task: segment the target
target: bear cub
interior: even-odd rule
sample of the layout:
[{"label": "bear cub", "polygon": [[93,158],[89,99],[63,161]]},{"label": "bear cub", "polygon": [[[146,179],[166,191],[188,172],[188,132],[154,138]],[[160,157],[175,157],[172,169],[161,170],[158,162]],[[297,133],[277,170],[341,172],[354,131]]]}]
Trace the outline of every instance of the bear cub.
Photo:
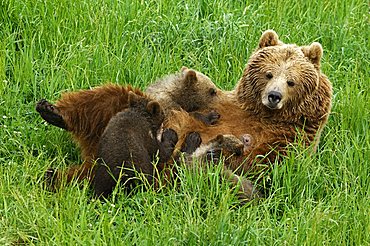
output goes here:
[{"label": "bear cub", "polygon": [[207,110],[216,101],[221,90],[217,88],[215,84],[205,75],[199,72],[183,66],[178,73],[168,75],[148,86],[145,92],[158,101],[162,106],[166,114],[168,110],[179,110],[181,109],[190,112]]},{"label": "bear cub", "polygon": [[194,167],[194,161],[199,162],[203,168],[204,164],[211,163],[216,164],[220,163],[222,156],[223,166],[221,173],[221,177],[229,182],[233,188],[237,188],[237,194],[239,201],[243,204],[262,197],[262,195],[250,180],[242,176],[237,175],[232,170],[228,168],[229,164],[235,161],[234,158],[239,159],[252,145],[254,141],[250,134],[243,134],[239,137],[230,134],[218,135],[207,143],[202,143],[201,135],[197,132],[192,132],[187,135],[181,148],[181,152],[184,153],[183,157],[186,165],[191,168]]},{"label": "bear cub", "polygon": [[147,97],[139,96],[129,91],[128,100],[129,107],[125,110],[112,117],[102,135],[98,145],[97,157],[98,157],[95,174],[92,181],[92,185],[96,195],[106,197],[112,192],[118,181],[124,186],[127,191],[131,191],[138,182],[137,176],[142,174],[148,184],[154,184],[156,173],[162,171],[156,169],[154,162],[158,154],[159,164],[167,162],[170,158],[177,142],[177,133],[170,129],[166,129],[161,135],[164,113],[158,102],[152,100]]}]

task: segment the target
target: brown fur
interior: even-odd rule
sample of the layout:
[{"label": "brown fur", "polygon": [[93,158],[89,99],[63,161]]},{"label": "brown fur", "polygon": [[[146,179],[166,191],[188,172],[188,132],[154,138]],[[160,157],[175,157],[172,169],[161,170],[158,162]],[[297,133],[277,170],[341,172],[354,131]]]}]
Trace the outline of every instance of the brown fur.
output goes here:
[{"label": "brown fur", "polygon": [[94,90],[83,90],[75,92],[63,93],[61,99],[56,102],[55,106],[65,122],[68,130],[76,140],[80,146],[82,154],[83,160],[95,160],[98,141],[110,119],[115,115],[128,107],[128,94],[131,91],[138,95],[145,96],[139,89],[135,89],[130,86],[121,86],[112,84],[108,84],[92,89]]},{"label": "brown fur", "polygon": [[[194,168],[194,164],[200,164],[203,168],[205,164],[212,163],[217,164],[221,161],[225,164],[221,171],[222,178],[226,179],[231,184],[233,188],[238,188],[238,198],[243,203],[248,202],[256,198],[263,197],[252,183],[251,181],[244,177],[238,176],[235,172],[228,168],[227,164],[234,160],[234,158],[242,158],[243,152],[250,148],[253,141],[252,137],[248,134],[244,134],[238,138],[233,135],[219,135],[207,143],[200,143],[202,142],[200,134],[196,132],[192,132],[186,136],[181,151],[185,153],[183,159],[186,165],[191,168]],[[222,160],[220,160],[221,156]]]},{"label": "brown fur", "polygon": [[[281,42],[274,31],[266,31],[261,37],[258,47],[249,60],[241,78],[233,91],[229,92],[218,92],[218,100],[212,101],[208,107],[216,109],[221,116],[218,123],[214,125],[210,125],[196,119],[184,110],[172,111],[167,115],[165,126],[173,129],[178,133],[180,140],[178,144],[180,146],[188,133],[194,131],[199,132],[204,144],[220,135],[230,134],[236,136],[240,136],[246,133],[250,135],[253,141],[252,145],[244,151],[242,156],[234,158],[226,164],[228,168],[239,173],[250,172],[256,169],[261,169],[261,165],[253,165],[257,163],[267,163],[275,161],[278,157],[285,154],[287,146],[296,142],[298,137],[302,138],[304,144],[316,146],[319,140],[321,132],[327,121],[331,107],[332,88],[330,82],[320,69],[320,62],[322,55],[322,46],[317,43],[302,47]],[[107,108],[101,106],[102,101],[98,101],[94,113],[99,119]],[[85,104],[94,104],[95,99],[91,97],[85,99]],[[116,107],[113,103],[109,103],[112,99],[108,97],[104,103]],[[72,112],[77,107],[81,106],[72,102],[71,107]],[[81,122],[75,124],[91,124],[88,116],[85,123]],[[85,172],[84,166],[77,170]]]},{"label": "brown fur", "polygon": [[146,89],[146,93],[158,101],[162,106],[166,114],[170,110],[183,110],[190,112],[208,110],[211,104],[217,101],[220,91],[210,79],[205,75],[197,71],[183,67],[179,73],[167,75],[163,78],[158,80],[152,84]]},{"label": "brown fur", "polygon": [[171,135],[163,134],[161,141],[157,139],[162,130],[161,126],[164,119],[164,114],[158,102],[149,99],[143,96],[138,96],[132,92],[129,92],[129,108],[112,117],[102,135],[99,142],[98,153],[98,162],[92,184],[96,195],[108,196],[112,191],[119,179],[122,185],[129,191],[136,185],[138,181],[136,172],[143,175],[149,184],[154,184],[156,173],[156,169],[153,163],[158,153],[159,163],[166,163],[170,158],[174,149],[177,140],[177,136],[175,132],[166,131]]},{"label": "brown fur", "polygon": [[76,165],[69,168],[65,172],[49,169],[45,176],[50,180],[52,186],[59,186],[59,180],[65,179],[68,184],[74,177],[81,180],[91,176],[92,167],[96,156],[98,142],[102,134],[110,119],[115,115],[128,107],[128,96],[129,92],[133,92],[137,95],[157,99],[167,114],[172,109],[187,110],[195,120],[199,120],[208,125],[214,124],[218,120],[219,116],[214,110],[206,114],[199,112],[192,112],[195,110],[204,110],[208,108],[211,103],[217,101],[219,91],[210,79],[202,73],[183,67],[180,73],[169,75],[164,78],[157,81],[148,88],[148,92],[144,94],[143,92],[130,86],[122,86],[111,84],[104,85],[90,90],[83,90],[75,92],[64,93],[54,106],[45,100],[42,100],[37,104],[36,109],[45,120],[51,124],[65,129],[71,133],[80,147],[84,163],[81,165]]},{"label": "brown fur", "polygon": [[[302,137],[305,146],[312,145],[316,146],[320,137],[321,130],[325,126],[330,112],[332,91],[330,82],[320,70],[320,60],[322,53],[321,45],[317,43],[302,47],[284,44],[279,40],[277,34],[272,31],[266,31],[261,38],[259,47],[252,55],[234,91],[220,95],[222,99],[213,106],[221,116],[217,125],[209,126],[195,121],[184,111],[173,112],[166,120],[166,127],[172,128],[178,133],[181,143],[188,132],[193,131],[200,132],[203,142],[207,142],[221,134],[231,134],[237,136],[247,133],[253,137],[253,145],[245,151],[243,156],[227,164],[230,168],[238,173],[249,172],[262,167],[254,163],[266,163],[275,161],[277,157],[285,154],[287,146],[296,142],[298,137]],[[277,90],[281,95],[279,102],[270,104],[268,97],[272,90]]]},{"label": "brown fur", "polygon": [[64,180],[67,184],[74,179],[81,181],[86,178],[90,179],[93,175],[93,168],[96,156],[99,139],[110,119],[115,115],[128,107],[128,93],[132,92],[140,96],[145,96],[143,92],[130,86],[123,86],[112,84],[108,84],[89,90],[82,90],[75,92],[70,92],[62,94],[61,99],[57,101],[55,105],[50,104],[46,100],[42,100],[37,104],[36,109],[46,121],[54,125],[61,126],[56,124],[54,120],[50,121],[50,115],[59,117],[62,122],[65,129],[70,132],[80,147],[83,161],[83,165],[74,165],[70,167],[65,171],[55,170],[51,168],[46,171],[45,175],[48,185],[53,189],[58,188]]}]

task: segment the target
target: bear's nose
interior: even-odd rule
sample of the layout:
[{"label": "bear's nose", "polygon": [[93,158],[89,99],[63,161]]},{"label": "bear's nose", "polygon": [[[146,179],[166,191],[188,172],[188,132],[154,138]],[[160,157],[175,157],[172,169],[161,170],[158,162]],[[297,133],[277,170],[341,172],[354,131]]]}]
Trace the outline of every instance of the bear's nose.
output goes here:
[{"label": "bear's nose", "polygon": [[271,105],[275,106],[280,102],[282,98],[282,94],[280,92],[274,91],[272,91],[268,93],[268,100]]}]

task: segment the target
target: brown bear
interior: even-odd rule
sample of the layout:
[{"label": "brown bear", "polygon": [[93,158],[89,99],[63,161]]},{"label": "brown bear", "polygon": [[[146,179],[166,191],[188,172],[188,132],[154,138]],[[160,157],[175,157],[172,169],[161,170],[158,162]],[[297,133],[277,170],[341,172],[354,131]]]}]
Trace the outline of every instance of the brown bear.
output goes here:
[{"label": "brown bear", "polygon": [[278,156],[284,155],[289,145],[295,143],[300,137],[305,146],[313,145],[314,149],[318,142],[321,132],[327,121],[331,108],[332,88],[328,78],[320,71],[320,62],[323,52],[321,45],[315,42],[308,46],[301,47],[293,44],[283,44],[273,30],[267,30],[260,39],[259,46],[251,56],[235,89],[222,98],[212,106],[221,116],[219,122],[212,126],[206,126],[196,121],[185,112],[173,111],[166,119],[165,127],[173,129],[179,134],[179,145],[188,133],[194,131],[199,132],[204,142],[208,142],[220,134],[228,134],[240,136],[248,132],[254,141],[241,157],[234,157],[232,161],[225,163],[230,169],[239,173],[252,172],[264,165],[253,165],[257,163],[265,163],[274,162]]},{"label": "brown bear", "polygon": [[[238,83],[233,91],[219,93],[217,100],[209,104],[209,108],[216,109],[221,116],[216,125],[208,125],[196,119],[184,110],[170,112],[166,117],[165,127],[174,129],[180,138],[177,146],[181,146],[186,135],[193,131],[199,132],[204,143],[213,139],[218,135],[230,134],[236,136],[240,136],[246,133],[252,137],[253,143],[240,157],[234,157],[232,161],[225,164],[228,168],[239,173],[249,172],[262,166],[254,163],[266,163],[273,162],[279,156],[284,155],[289,145],[294,143],[300,138],[306,146],[311,145],[316,146],[320,137],[321,132],[327,121],[331,107],[332,89],[328,78],[321,72],[320,63],[323,51],[321,45],[317,43],[302,47],[292,44],[285,44],[279,40],[278,35],[273,31],[269,30],[262,34],[258,47],[251,56]],[[96,107],[92,114],[99,116],[105,115],[101,107]],[[87,99],[87,104],[97,105],[102,104],[91,97]],[[71,106],[71,111],[80,106],[78,103]],[[79,122],[78,124],[91,124],[87,118],[85,122]],[[108,101],[112,98],[104,98]],[[95,135],[96,140],[100,137]]]},{"label": "brown bear", "polygon": [[[132,92],[129,92],[128,99],[128,108],[112,117],[105,129],[100,139],[97,154],[98,160],[95,169],[95,174],[92,180],[92,185],[96,195],[107,197],[112,191],[118,181],[129,191],[137,184],[139,179],[135,179],[138,173],[150,184],[154,184],[156,173],[162,172],[153,164],[158,154],[158,167],[165,163],[171,158],[177,139],[177,135],[172,129],[166,129],[161,135],[161,128],[164,118],[164,114],[158,102],[152,100],[144,96],[139,96]],[[160,142],[158,136],[162,136]]]},{"label": "brown bear", "polygon": [[210,79],[205,75],[199,72],[182,66],[180,73],[170,74],[148,86],[145,92],[158,101],[162,106],[165,112],[175,109],[180,110],[181,109],[190,112],[208,110],[210,105],[217,99],[217,96],[220,91]]},{"label": "brown bear", "polygon": [[[54,169],[49,169],[46,174],[47,178],[53,187],[59,186],[58,180],[64,180],[68,183],[74,178],[82,180],[91,175],[92,165],[96,157],[98,141],[109,121],[113,116],[122,111],[128,107],[128,93],[132,92],[140,96],[144,96],[143,92],[130,86],[121,86],[112,84],[109,84],[89,90],[83,90],[75,92],[63,93],[61,99],[54,105],[43,99],[37,103],[36,109],[44,120],[51,124],[71,132],[81,149],[82,157],[84,161],[83,165],[76,165],[69,168],[64,172],[57,171],[56,175]],[[194,70],[183,67],[180,73],[169,75],[162,79],[160,79],[148,88],[149,96],[157,100],[165,109],[165,113],[169,113],[171,108],[186,110],[190,112],[191,117],[203,124],[213,124],[218,120],[219,116],[215,111],[204,113],[190,110],[199,110],[206,111],[214,101],[218,100],[218,94],[220,92],[208,77]],[[167,87],[168,92],[157,93],[158,91],[165,90]],[[192,97],[191,101],[185,100]]]},{"label": "brown bear", "polygon": [[173,110],[183,110],[190,113],[192,117],[205,123],[211,125],[216,123],[219,117],[218,113],[210,108],[219,98],[221,92],[211,80],[209,77],[199,72],[186,67],[182,67],[179,73],[171,74],[163,78],[148,86],[145,92],[158,101],[162,106],[166,115]]}]

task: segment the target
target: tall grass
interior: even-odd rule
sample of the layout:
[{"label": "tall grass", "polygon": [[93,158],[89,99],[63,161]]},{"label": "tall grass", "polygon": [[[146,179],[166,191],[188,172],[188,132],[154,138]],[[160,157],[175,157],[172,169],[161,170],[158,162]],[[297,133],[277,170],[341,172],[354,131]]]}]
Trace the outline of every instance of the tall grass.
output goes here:
[{"label": "tall grass", "polygon": [[[369,95],[370,81],[369,4],[361,0],[322,1],[218,1],[204,0],[195,2],[181,1],[82,1],[2,0],[0,6],[0,244],[25,243],[29,244],[138,245],[246,245],[323,245],[370,245],[370,164],[370,104]],[[324,47],[322,70],[330,78],[334,88],[333,109],[327,126],[323,132],[318,152],[311,157],[302,150],[293,150],[281,165],[272,170],[273,180],[269,197],[254,205],[239,206],[234,193],[220,178],[217,168],[195,174],[185,170],[180,174],[181,186],[170,187],[159,193],[148,191],[129,196],[118,192],[114,200],[104,203],[92,199],[89,188],[73,185],[55,194],[44,190],[42,186],[43,173],[49,166],[64,167],[79,162],[79,152],[67,133],[44,123],[34,110],[35,102],[42,98],[56,101],[62,92],[93,87],[108,81],[123,84],[127,83],[144,88],[157,78],[180,69],[183,65],[202,71],[223,89],[232,89],[240,77],[249,56],[256,46],[261,33],[267,29],[274,29],[285,42],[306,45],[318,40]]]}]

